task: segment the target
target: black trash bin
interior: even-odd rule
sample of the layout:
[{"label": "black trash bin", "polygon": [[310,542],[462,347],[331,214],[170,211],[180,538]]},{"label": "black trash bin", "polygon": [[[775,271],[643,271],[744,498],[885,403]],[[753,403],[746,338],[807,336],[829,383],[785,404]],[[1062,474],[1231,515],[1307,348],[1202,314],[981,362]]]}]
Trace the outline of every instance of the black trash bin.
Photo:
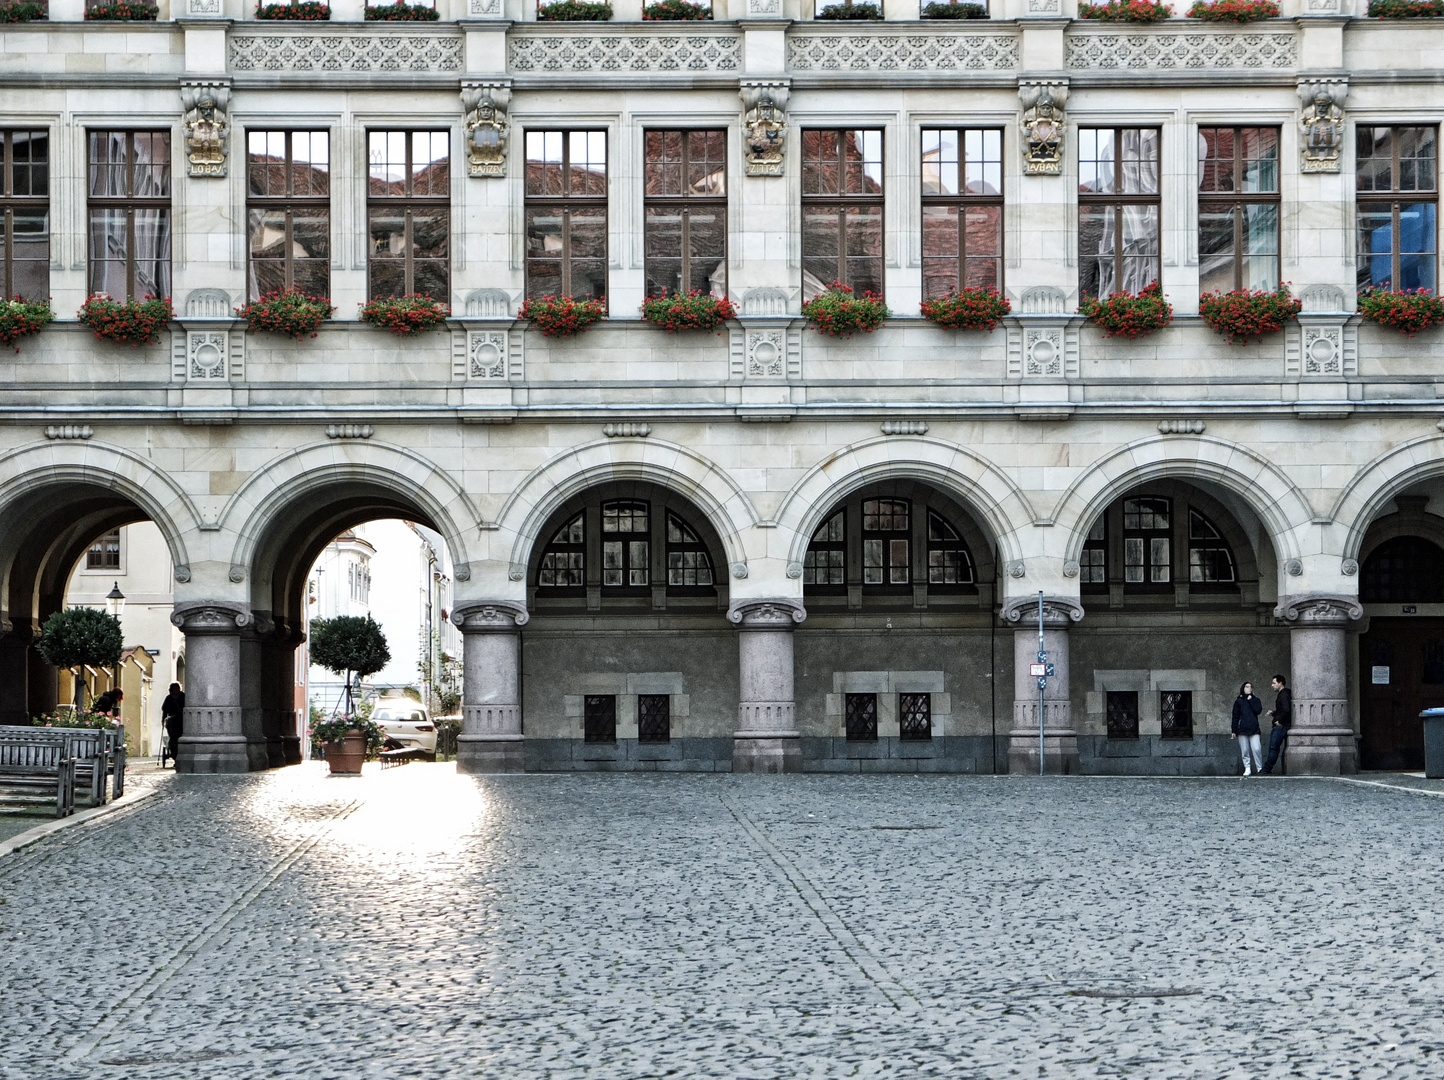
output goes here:
[{"label": "black trash bin", "polygon": [[1423,724],[1425,756],[1425,774],[1427,778],[1444,779],[1444,707],[1424,710],[1420,715]]}]

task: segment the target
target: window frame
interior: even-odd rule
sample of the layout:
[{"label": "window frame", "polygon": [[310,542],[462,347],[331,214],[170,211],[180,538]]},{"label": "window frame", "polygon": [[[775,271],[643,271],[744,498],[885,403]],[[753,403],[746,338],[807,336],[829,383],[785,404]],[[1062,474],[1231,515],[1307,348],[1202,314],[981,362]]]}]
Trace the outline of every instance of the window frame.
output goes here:
[{"label": "window frame", "polygon": [[[646,744],[664,744],[671,742],[670,717],[670,697],[666,694],[638,694],[637,702],[638,743]],[[656,714],[660,711],[660,719]]]},{"label": "window frame", "polygon": [[[1125,591],[1132,593],[1164,593],[1172,591],[1176,582],[1173,535],[1176,521],[1174,499],[1168,496],[1136,494],[1123,499],[1123,582]],[[1128,503],[1143,501],[1163,502],[1169,523],[1165,528],[1147,529],[1127,526]],[[1129,566],[1127,548],[1130,538],[1143,541],[1143,561],[1140,565],[1145,576],[1141,582],[1130,582],[1127,577]],[[1167,544],[1168,558],[1164,565],[1153,561],[1153,541],[1162,539]],[[1167,566],[1168,578],[1164,581],[1153,580],[1153,568],[1160,565]],[[1150,509],[1150,514],[1157,514],[1157,509]]]},{"label": "window frame", "polygon": [[[117,527],[96,538],[87,549],[85,570],[100,573],[119,573],[123,571],[122,536],[121,528]],[[102,557],[100,562],[91,561],[98,554]],[[107,542],[114,538],[113,550]],[[113,562],[109,559],[113,553]]]},{"label": "window frame", "polygon": [[[848,587],[848,555],[847,509],[844,505],[825,518],[814,531],[804,555],[803,570],[803,585],[805,594],[824,595],[846,595]],[[841,552],[841,581],[818,584],[815,580],[818,567],[816,560],[808,567],[808,560],[814,551]],[[841,518],[841,540],[817,540],[817,535],[830,527],[832,522]],[[824,569],[830,571],[835,569],[830,558]],[[813,573],[814,583],[806,581],[809,570]]]},{"label": "window frame", "polygon": [[[587,534],[585,509],[580,509],[564,520],[543,548],[536,575],[536,587],[540,596],[574,596],[585,595],[587,579]],[[568,566],[564,568],[568,573],[576,569],[581,579],[577,584],[560,585],[544,583],[541,576],[547,572],[546,561],[548,555],[553,553],[570,555],[581,554],[580,567]],[[580,521],[581,536],[579,540],[558,541],[557,537]],[[555,574],[558,568],[554,566],[550,570]]]},{"label": "window frame", "polygon": [[[1146,125],[1091,125],[1078,128],[1080,175],[1082,156],[1082,133],[1086,131],[1109,131],[1113,135],[1115,150],[1113,160],[1113,193],[1087,193],[1078,188],[1078,208],[1079,292],[1080,298],[1088,295],[1083,288],[1082,273],[1083,250],[1082,237],[1084,208],[1090,206],[1107,206],[1113,209],[1114,250],[1113,254],[1115,291],[1122,291],[1126,256],[1122,242],[1124,209],[1129,206],[1151,206],[1156,207],[1154,241],[1155,250],[1153,281],[1161,284],[1162,270],[1162,202],[1164,170],[1163,127]],[[1158,169],[1157,191],[1151,194],[1125,194],[1121,192],[1123,158],[1117,148],[1121,146],[1122,136],[1125,131],[1151,131],[1157,134],[1158,155],[1155,163]]]},{"label": "window frame", "polygon": [[[725,298],[728,294],[728,251],[727,132],[725,128],[645,128],[643,136],[643,282],[648,298],[654,295],[647,284],[651,275],[647,265],[653,259],[648,253],[651,248],[650,211],[654,209],[674,209],[681,214],[681,287],[677,292],[683,296],[693,289]],[[709,209],[720,215],[722,244],[721,265],[722,277],[720,293],[712,293],[710,285],[704,290],[691,281],[691,264],[695,257],[688,254],[691,250],[691,213],[694,208]],[[724,188],[722,194],[688,194],[686,180],[691,162],[689,149],[690,137],[697,134],[721,136],[723,142],[721,163]],[[652,162],[648,157],[648,138],[653,135],[665,136],[671,134],[680,135],[681,155],[678,165],[682,176],[681,193],[673,195],[653,195],[649,191]]]},{"label": "window frame", "polygon": [[[1159,713],[1161,738],[1172,741],[1177,740],[1182,741],[1194,739],[1194,716],[1191,690],[1159,690]],[[1180,715],[1186,715],[1186,729],[1180,727]]]},{"label": "window frame", "polygon": [[[914,583],[913,562],[913,530],[915,522],[913,500],[899,496],[883,495],[871,495],[863,498],[861,504],[860,556],[861,582],[864,593],[909,593]],[[868,503],[884,503],[901,504],[907,516],[907,525],[902,529],[867,528]],[[869,538],[881,544],[884,560],[879,568],[884,571],[882,582],[867,582]],[[901,565],[906,572],[906,581],[894,581],[894,572],[899,564],[893,561],[894,547],[898,542],[905,545],[906,557]],[[895,506],[886,511],[887,518],[896,518],[898,511]],[[884,516],[880,511],[871,516],[879,517]]]},{"label": "window frame", "polygon": [[[804,143],[808,134],[831,133],[837,135],[838,153],[836,161],[839,179],[839,189],[846,188],[846,133],[876,133],[880,141],[878,164],[881,175],[876,193],[863,192],[830,194],[808,193],[804,177],[800,199],[802,258],[802,291],[806,294],[806,239],[809,216],[826,207],[832,207],[837,219],[837,265],[834,280],[848,285],[860,294],[863,290],[850,279],[848,273],[847,210],[856,206],[875,206],[879,207],[878,252],[863,258],[876,258],[879,270],[876,296],[885,297],[886,265],[886,189],[887,141],[885,127],[817,127],[802,129],[801,136]],[[866,162],[864,158],[862,175],[866,186]],[[824,289],[832,284],[824,281]]]},{"label": "window frame", "polygon": [[[1106,690],[1104,698],[1105,722],[1106,737],[1110,740],[1136,740],[1140,737],[1139,730],[1139,692],[1131,690]],[[1115,715],[1125,720],[1131,720],[1131,724],[1115,724]],[[1131,715],[1129,712],[1126,706],[1131,706]],[[1119,707],[1115,711],[1115,704]]]},{"label": "window frame", "polygon": [[[898,696],[899,741],[932,741],[932,731],[931,692],[916,693],[900,692]],[[918,723],[919,719],[926,719],[926,727]]]},{"label": "window frame", "polygon": [[[1080,591],[1087,592],[1107,592],[1109,587],[1108,572],[1108,551],[1109,545],[1108,510],[1106,506],[1085,535],[1083,544],[1080,550],[1079,569]],[[1100,580],[1093,581],[1089,572],[1096,567],[1100,572]],[[1095,563],[1090,557],[1095,554],[1101,556]],[[1095,532],[1101,535],[1095,536]]]},{"label": "window frame", "polygon": [[878,695],[874,693],[844,693],[844,726],[846,742],[876,742],[878,738]]},{"label": "window frame", "polygon": [[[556,207],[562,221],[561,289],[556,295],[563,297],[572,296],[571,214],[573,207],[600,209],[603,221],[603,251],[601,255],[603,294],[592,298],[608,306],[610,291],[610,226],[609,197],[612,178],[611,164],[612,148],[608,128],[569,128],[541,127],[525,129],[522,141],[523,169],[523,248],[524,294],[527,299],[550,295],[532,288],[532,259],[527,245],[530,213],[537,208]],[[531,163],[526,143],[532,135],[543,135],[557,133],[563,136],[561,166],[564,192],[554,195],[527,193],[527,178],[525,174]],[[603,195],[572,195],[569,190],[571,179],[571,134],[602,135],[604,152]]]},{"label": "window frame", "polygon": [[[927,210],[930,206],[957,207],[959,229],[958,254],[954,257],[921,255],[923,300],[937,298],[928,292],[928,262],[952,259],[958,266],[953,292],[967,287],[968,269],[966,211],[970,206],[996,206],[998,210],[998,254],[994,256],[973,256],[974,261],[996,262],[996,288],[1001,294],[1005,288],[1005,259],[1006,231],[1003,220],[1006,180],[1002,167],[1003,129],[996,127],[922,127],[919,136],[925,146],[928,133],[951,132],[955,135],[958,149],[956,184],[957,194],[928,194],[924,184],[921,199],[921,227],[926,230]],[[966,148],[967,135],[972,132],[997,135],[999,139],[999,181],[997,194],[978,195],[968,194],[966,181],[968,160]],[[922,239],[921,251],[926,252],[926,240]],[[983,164],[991,163],[985,156]]]},{"label": "window frame", "polygon": [[[1439,281],[1439,234],[1438,215],[1439,193],[1439,153],[1440,131],[1438,124],[1355,124],[1355,213],[1356,285],[1359,291],[1373,287],[1372,269],[1368,270],[1370,286],[1363,285],[1363,277],[1367,264],[1381,255],[1366,252],[1362,243],[1363,206],[1370,203],[1390,205],[1391,239],[1389,289],[1399,292],[1401,273],[1401,223],[1400,214],[1402,205],[1419,203],[1432,205],[1434,209],[1434,226],[1431,251],[1406,253],[1413,255],[1431,255],[1431,280],[1426,287],[1437,294]],[[1434,137],[1433,177],[1431,186],[1425,190],[1407,191],[1400,187],[1400,132],[1409,129],[1431,130]],[[1390,132],[1391,161],[1390,186],[1387,190],[1359,191],[1360,166],[1357,150],[1366,132],[1373,132],[1384,128]]]},{"label": "window frame", "polygon": [[[924,504],[926,515],[924,529],[926,586],[930,594],[935,592],[941,594],[975,592],[977,584],[977,571],[969,548],[960,530],[942,513],[930,505]],[[934,582],[932,556],[935,551],[958,551],[961,555],[961,568],[966,574],[966,579],[955,582]],[[934,518],[954,534],[952,539],[933,539],[933,524]]]},{"label": "window frame", "polygon": [[[1201,145],[1204,131],[1230,131],[1234,147],[1232,180],[1234,190],[1224,193],[1203,191],[1205,157],[1199,157],[1198,194],[1200,278],[1203,243],[1202,228],[1203,215],[1206,207],[1230,207],[1233,228],[1233,291],[1252,288],[1244,274],[1246,259],[1245,208],[1254,205],[1270,205],[1274,207],[1274,257],[1278,273],[1270,288],[1275,290],[1282,279],[1282,224],[1281,217],[1282,157],[1282,130],[1274,125],[1227,125],[1199,124],[1198,139]],[[1270,193],[1244,191],[1245,157],[1238,151],[1242,144],[1242,136],[1245,131],[1272,131],[1276,137],[1274,163],[1275,190]]]},{"label": "window frame", "polygon": [[[650,500],[626,497],[602,500],[599,507],[600,585],[606,595],[637,594],[649,594],[653,584],[652,563],[654,516]],[[606,525],[608,508],[627,506],[629,515],[635,515],[639,509],[646,517],[646,527],[641,530],[617,531],[607,532]],[[606,548],[609,543],[620,544],[620,566],[610,568],[607,564]],[[645,544],[645,559],[643,565],[637,566],[635,560],[635,544]],[[606,579],[608,570],[620,569],[622,580],[619,584],[609,584]],[[647,579],[641,583],[632,582],[632,577],[639,572]]]},{"label": "window frame", "polygon": [[[95,276],[99,266],[115,260],[95,258],[95,211],[124,210],[126,229],[126,296],[113,298],[118,300],[143,299],[136,294],[136,275],[137,261],[135,215],[137,210],[162,211],[166,224],[166,253],[164,257],[165,287],[159,291],[169,296],[174,284],[174,198],[175,188],[174,145],[170,129],[86,127],[86,172],[84,177],[87,215],[87,284],[90,295],[105,292]],[[115,134],[126,137],[126,194],[122,196],[93,195],[91,169],[106,165],[92,159],[93,140],[98,137],[106,140]],[[164,196],[134,196],[136,171],[136,138],[139,134],[163,139],[166,152],[165,162],[166,192]],[[152,161],[151,168],[161,163]]]},{"label": "window frame", "polygon": [[[413,215],[417,210],[442,211],[445,217],[446,255],[444,260],[446,280],[443,295],[430,298],[442,303],[449,303],[451,287],[452,251],[452,221],[451,202],[455,161],[455,150],[450,129],[429,127],[404,128],[396,127],[369,127],[365,129],[366,163],[366,190],[365,223],[367,246],[367,296],[369,300],[388,298],[377,295],[373,279],[373,273],[376,263],[374,241],[370,233],[373,209],[401,207],[404,217],[403,290],[399,295],[411,295],[418,291],[415,287],[415,240],[413,228]],[[376,195],[372,190],[370,147],[373,135],[404,135],[406,149],[404,195]],[[412,190],[415,179],[414,154],[414,138],[417,134],[444,135],[447,142],[447,190],[445,195],[416,196]]]},{"label": "window frame", "polygon": [[[699,533],[686,519],[669,507],[665,507],[661,525],[668,595],[686,596],[691,595],[715,595],[717,578],[715,566],[711,552]],[[674,584],[672,580],[673,571],[672,558],[674,553],[683,556],[683,562],[688,554],[699,554],[704,562],[710,579],[708,584]],[[692,540],[672,541],[672,526],[674,521],[680,530],[691,536]],[[690,569],[700,571],[701,567],[689,568],[685,566],[678,568],[684,576]]]},{"label": "window frame", "polygon": [[617,740],[617,695],[583,695],[583,742],[591,744],[615,744]]},{"label": "window frame", "polygon": [[[10,299],[18,294],[15,278],[15,241],[14,220],[16,212],[37,211],[43,215],[46,256],[44,263],[45,288],[43,295],[22,297],[33,302],[50,297],[51,240],[53,233],[50,204],[50,184],[53,167],[50,150],[53,139],[49,128],[6,127],[0,130],[0,153],[3,157],[3,173],[0,177],[0,246],[3,251],[3,265],[0,269],[0,297]],[[15,136],[25,135],[32,147],[37,137],[43,137],[45,144],[45,192],[43,196],[14,194],[14,150]],[[32,157],[29,165],[37,164]],[[20,260],[26,262],[36,262],[40,260]]]},{"label": "window frame", "polygon": [[[297,209],[323,214],[326,224],[328,257],[309,261],[325,263],[326,287],[319,295],[328,298],[330,294],[330,265],[334,257],[331,206],[331,149],[329,129],[293,128],[247,128],[245,134],[245,177],[247,229],[247,292],[250,299],[258,299],[260,294],[252,271],[255,261],[255,250],[251,243],[250,215],[254,211],[282,211],[285,223],[283,266],[283,289],[295,288],[293,224],[294,213]],[[284,195],[255,196],[250,185],[251,156],[250,139],[253,134],[262,135],[281,134],[284,138],[284,169],[287,191]],[[325,136],[327,157],[327,191],[325,195],[294,195],[295,165],[293,154],[293,137],[297,134]],[[370,260],[368,252],[368,286]]]},{"label": "window frame", "polygon": [[[1238,589],[1238,562],[1231,545],[1213,520],[1192,505],[1188,505],[1187,531],[1189,558],[1189,590],[1202,591],[1231,591]],[[1195,551],[1222,551],[1227,560],[1230,574],[1229,579],[1209,580],[1194,580]],[[1194,522],[1195,517],[1214,533],[1214,537],[1195,537]]]}]

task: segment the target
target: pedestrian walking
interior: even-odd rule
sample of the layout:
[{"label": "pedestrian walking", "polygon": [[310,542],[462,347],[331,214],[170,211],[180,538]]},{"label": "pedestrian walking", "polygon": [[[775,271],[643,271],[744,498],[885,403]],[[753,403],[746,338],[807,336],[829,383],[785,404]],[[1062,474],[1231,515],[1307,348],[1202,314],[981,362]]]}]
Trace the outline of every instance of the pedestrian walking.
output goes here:
[{"label": "pedestrian walking", "polygon": [[1259,718],[1262,711],[1262,701],[1254,694],[1251,682],[1244,682],[1233,706],[1231,727],[1233,737],[1238,741],[1243,763],[1243,776],[1251,776],[1254,768],[1262,771],[1263,764]]},{"label": "pedestrian walking", "polygon": [[105,714],[118,714],[120,710],[120,705],[124,698],[123,690],[116,688],[104,693],[93,702],[90,711],[94,713]]},{"label": "pedestrian walking", "polygon": [[1272,680],[1271,685],[1276,694],[1274,709],[1269,712],[1273,725],[1271,730],[1267,758],[1262,769],[1263,774],[1270,776],[1284,748],[1292,724],[1292,696],[1283,674],[1276,674]]},{"label": "pedestrian walking", "polygon": [[178,755],[178,743],[183,733],[183,718],[185,706],[185,695],[179,683],[172,682],[161,709],[163,722],[168,735],[168,754],[172,762],[176,762]]}]

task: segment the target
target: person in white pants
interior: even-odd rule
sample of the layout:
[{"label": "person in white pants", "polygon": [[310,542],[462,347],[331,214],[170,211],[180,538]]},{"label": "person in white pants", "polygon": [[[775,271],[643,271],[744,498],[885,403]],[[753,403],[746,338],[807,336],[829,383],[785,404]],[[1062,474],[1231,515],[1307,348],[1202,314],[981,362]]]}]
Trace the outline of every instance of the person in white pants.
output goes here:
[{"label": "person in white pants", "polygon": [[1238,741],[1243,763],[1243,776],[1250,776],[1255,769],[1262,773],[1263,763],[1259,718],[1262,711],[1262,700],[1254,695],[1251,682],[1244,682],[1233,706],[1231,723],[1232,735]]}]

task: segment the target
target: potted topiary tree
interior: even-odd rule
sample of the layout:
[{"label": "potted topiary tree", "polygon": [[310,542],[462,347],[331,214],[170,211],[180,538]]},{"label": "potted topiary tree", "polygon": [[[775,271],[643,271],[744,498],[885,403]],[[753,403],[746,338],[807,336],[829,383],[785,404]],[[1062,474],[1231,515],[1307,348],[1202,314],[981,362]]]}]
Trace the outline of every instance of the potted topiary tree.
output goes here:
[{"label": "potted topiary tree", "polygon": [[324,747],[331,773],[359,773],[366,756],[379,750],[381,739],[379,728],[367,717],[358,715],[354,707],[354,683],[383,669],[391,658],[383,631],[369,614],[365,617],[349,616],[313,620],[310,625],[310,654],[312,662],[335,674],[345,676],[345,712],[313,726],[312,737]]},{"label": "potted topiary tree", "polygon": [[58,668],[70,668],[74,676],[74,702],[77,713],[83,709],[85,693],[84,670],[86,666],[113,666],[119,662],[123,646],[121,626],[118,618],[96,608],[73,607],[55,613],[46,620],[36,647],[46,662]]}]

